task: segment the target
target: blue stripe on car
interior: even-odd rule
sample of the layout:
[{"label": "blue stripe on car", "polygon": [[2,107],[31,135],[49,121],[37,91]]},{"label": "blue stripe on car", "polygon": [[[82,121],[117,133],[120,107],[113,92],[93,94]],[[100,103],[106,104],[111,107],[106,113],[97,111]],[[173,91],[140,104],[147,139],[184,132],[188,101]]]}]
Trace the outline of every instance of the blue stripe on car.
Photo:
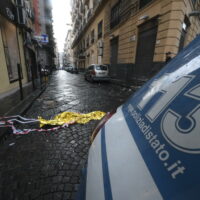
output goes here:
[{"label": "blue stripe on car", "polygon": [[76,198],[74,199],[79,200],[86,200],[86,188],[87,174],[87,165],[85,169],[84,167],[82,170],[82,174],[81,181],[79,187],[79,189],[76,195]]},{"label": "blue stripe on car", "polygon": [[107,153],[106,148],[105,131],[105,125],[102,129],[101,134],[101,145],[102,161],[103,178],[104,190],[104,192],[105,200],[111,200],[113,199],[112,194],[110,180],[109,172],[108,167]]}]

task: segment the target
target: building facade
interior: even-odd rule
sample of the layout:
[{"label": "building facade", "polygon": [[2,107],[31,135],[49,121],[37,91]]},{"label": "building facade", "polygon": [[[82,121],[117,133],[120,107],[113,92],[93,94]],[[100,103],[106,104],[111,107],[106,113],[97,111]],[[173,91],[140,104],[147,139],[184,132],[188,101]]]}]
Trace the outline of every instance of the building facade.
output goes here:
[{"label": "building facade", "polygon": [[[0,2],[0,66],[0,115],[6,114],[22,101],[21,100],[27,97],[38,87],[40,87],[39,82],[38,57],[38,53],[37,49],[39,45],[38,41],[35,40],[35,23],[34,0],[8,0]],[[19,82],[20,78],[22,87],[19,87]]]},{"label": "building facade", "polygon": [[75,62],[81,69],[95,63],[110,65],[110,75],[115,78],[122,79],[128,81],[141,80],[145,80],[149,78],[159,71],[166,63],[166,56],[174,57],[181,49],[193,40],[200,31],[200,21],[198,16],[191,16],[190,13],[195,10],[198,10],[199,4],[199,0],[111,0],[92,0],[74,1],[73,6],[72,16],[74,27],[75,38],[72,45],[75,57]]},{"label": "building facade", "polygon": [[49,0],[33,0],[34,2],[35,23],[35,37],[37,38],[44,37],[48,38],[46,42],[41,42],[37,49],[38,51],[38,57],[39,61],[43,66],[47,66],[48,68],[52,68],[52,65],[54,65],[55,51],[55,44],[53,34],[53,29],[52,22],[53,24],[52,17],[52,8],[51,1]]},{"label": "building facade", "polygon": [[104,9],[102,9],[102,1],[98,0],[85,0],[79,1],[75,0],[73,3],[72,11],[73,33],[75,38],[72,44],[72,46],[74,54],[74,59],[75,65],[76,65],[81,69],[85,69],[88,65],[97,63],[102,64],[103,62],[103,26],[104,14]]},{"label": "building facade", "polygon": [[[0,4],[0,61],[1,59],[0,66],[0,114],[4,114],[11,108],[12,104],[15,105],[20,101],[19,84],[19,72],[22,79],[22,83],[24,91],[24,96],[29,93],[32,89],[32,85],[30,81],[32,79],[33,67],[31,72],[31,65],[35,58],[35,52],[34,45],[31,40],[31,36],[33,32],[33,22],[34,18],[32,10],[31,11],[32,2],[26,1],[13,1],[10,0],[6,1],[1,1]],[[34,53],[32,59],[29,64],[27,63],[26,54],[25,48],[27,48]],[[13,97],[12,101],[7,99],[11,96]]]},{"label": "building facade", "polygon": [[65,66],[70,65],[68,64],[74,65],[74,57],[73,53],[72,48],[71,48],[74,37],[72,33],[72,31],[73,30],[69,29],[66,37],[64,47],[63,62],[63,66]]}]

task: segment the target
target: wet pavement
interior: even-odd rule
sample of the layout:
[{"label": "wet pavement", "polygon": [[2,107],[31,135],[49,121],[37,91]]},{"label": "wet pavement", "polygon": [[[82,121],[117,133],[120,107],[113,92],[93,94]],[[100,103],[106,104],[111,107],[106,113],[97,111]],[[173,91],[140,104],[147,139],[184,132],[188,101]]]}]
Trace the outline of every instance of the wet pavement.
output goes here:
[{"label": "wet pavement", "polygon": [[[35,199],[40,200],[70,200],[75,199],[75,195],[80,181],[81,170],[84,166],[87,160],[89,145],[89,138],[91,133],[98,121],[92,121],[85,125],[72,125],[67,128],[48,133],[33,133],[23,136],[17,136],[9,135],[5,142],[0,145],[0,200],[31,200]],[[130,89],[124,88],[120,86],[109,83],[90,83],[85,81],[82,74],[73,74],[63,71],[56,71],[52,76],[49,84],[46,90],[34,103],[26,115],[26,117],[36,118],[39,116],[49,119],[55,115],[65,111],[72,111],[85,113],[97,110],[108,112],[115,109],[127,99],[129,95],[133,93]]]}]

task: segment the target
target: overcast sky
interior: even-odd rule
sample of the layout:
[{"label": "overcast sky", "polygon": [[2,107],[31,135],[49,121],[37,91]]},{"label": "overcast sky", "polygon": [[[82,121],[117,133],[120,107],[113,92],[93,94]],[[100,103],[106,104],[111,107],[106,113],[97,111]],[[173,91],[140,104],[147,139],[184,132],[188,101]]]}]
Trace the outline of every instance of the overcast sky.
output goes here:
[{"label": "overcast sky", "polygon": [[70,0],[52,0],[53,10],[54,29],[54,35],[56,39],[58,50],[59,52],[63,52],[64,44],[64,43],[68,29],[72,28],[71,27],[65,24],[71,24],[71,17],[70,13],[71,11],[71,7]]}]

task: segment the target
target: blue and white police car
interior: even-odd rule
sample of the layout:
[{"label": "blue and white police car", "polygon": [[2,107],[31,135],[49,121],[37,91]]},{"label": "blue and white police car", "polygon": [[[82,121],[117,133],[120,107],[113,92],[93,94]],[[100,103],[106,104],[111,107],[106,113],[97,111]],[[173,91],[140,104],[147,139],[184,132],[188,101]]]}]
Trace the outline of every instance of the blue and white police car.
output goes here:
[{"label": "blue and white police car", "polygon": [[96,136],[90,148],[85,178],[80,188],[78,199],[95,200],[158,200],[162,199],[173,200],[200,200],[200,35],[194,41],[160,71],[154,78],[149,81],[126,102],[125,104],[118,108],[116,113],[107,115],[96,129]]}]

